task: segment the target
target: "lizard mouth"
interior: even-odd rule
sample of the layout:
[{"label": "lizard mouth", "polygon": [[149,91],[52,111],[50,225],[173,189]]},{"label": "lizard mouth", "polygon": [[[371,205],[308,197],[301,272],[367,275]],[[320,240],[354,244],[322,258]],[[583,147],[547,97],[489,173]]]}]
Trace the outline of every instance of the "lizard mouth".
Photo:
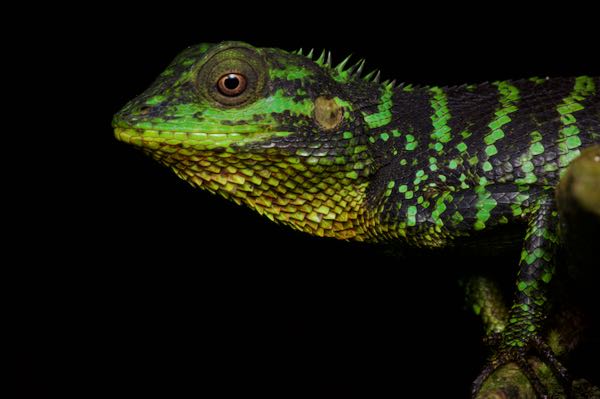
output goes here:
[{"label": "lizard mouth", "polygon": [[153,143],[174,145],[185,142],[191,145],[198,144],[200,145],[208,141],[215,143],[242,139],[245,135],[238,133],[228,133],[186,132],[148,129],[132,128],[116,127],[114,130],[115,137],[119,140],[130,144],[142,146],[146,143]]},{"label": "lizard mouth", "polygon": [[241,145],[263,140],[273,137],[284,137],[292,133],[289,132],[258,132],[252,133],[226,132],[186,132],[166,130],[145,129],[129,127],[114,127],[114,136],[120,141],[139,147],[152,149],[156,149],[167,146],[172,146],[182,147],[199,150],[212,150],[231,146],[232,144]]}]

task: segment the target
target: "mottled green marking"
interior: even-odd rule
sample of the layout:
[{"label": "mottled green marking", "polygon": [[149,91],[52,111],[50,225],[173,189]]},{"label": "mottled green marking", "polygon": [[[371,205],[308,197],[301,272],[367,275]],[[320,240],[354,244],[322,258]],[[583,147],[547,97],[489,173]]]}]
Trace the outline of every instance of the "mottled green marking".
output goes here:
[{"label": "mottled green marking", "polygon": [[418,143],[413,135],[409,134],[408,133],[405,137],[406,141],[405,149],[409,151],[413,151],[416,147],[417,148]]},{"label": "mottled green marking", "polygon": [[414,226],[416,225],[416,221],[417,207],[415,206],[410,206],[407,208],[407,212],[406,214],[407,218],[407,222],[406,222],[408,226]]},{"label": "mottled green marking", "polygon": [[365,121],[371,129],[383,126],[389,124],[392,116],[391,111],[393,104],[392,100],[393,90],[390,88],[384,87],[381,94],[380,101],[378,107],[378,112],[368,115],[363,113]]},{"label": "mottled green marking", "polygon": [[450,192],[448,192],[443,194],[437,199],[435,203],[435,207],[432,212],[431,217],[435,224],[439,226],[444,226],[444,221],[442,217],[444,213],[447,209],[446,202],[453,202],[453,197]]},{"label": "mottled green marking", "polygon": [[547,79],[538,77],[533,77],[528,80],[538,85],[539,85],[547,81]]},{"label": "mottled green marking", "polygon": [[535,142],[531,144],[530,149],[531,154],[535,156],[536,155],[538,155],[543,154],[544,150],[544,147],[542,143],[538,142]]},{"label": "mottled green marking", "polygon": [[282,69],[270,69],[270,78],[280,78],[288,80],[302,79],[312,75],[312,72],[308,70],[297,65],[289,65]]},{"label": "mottled green marking", "polygon": [[476,219],[474,226],[474,230],[483,230],[486,226],[486,222],[490,219],[492,210],[496,207],[497,201],[493,198],[491,194],[487,189],[485,185],[478,185],[474,189],[478,196],[478,199],[475,206],[476,210],[477,208]]},{"label": "mottled green marking", "polygon": [[575,83],[573,91],[568,97],[564,98],[562,103],[556,108],[560,116],[563,127],[559,132],[558,144],[559,152],[559,167],[564,169],[569,165],[572,160],[580,154],[579,148],[581,144],[581,140],[578,136],[580,133],[579,128],[574,124],[576,121],[576,112],[583,110],[583,107],[580,102],[584,100],[588,96],[594,94],[596,89],[593,79],[586,76],[582,76],[575,79]]},{"label": "mottled green marking", "polygon": [[445,92],[441,88],[433,87],[429,89],[433,95],[431,102],[431,106],[434,112],[430,118],[431,118],[434,130],[430,138],[434,141],[428,145],[439,153],[443,152],[444,144],[452,140],[451,129],[447,123],[451,116],[447,106],[447,100]]},{"label": "mottled green marking", "polygon": [[[509,114],[517,111],[518,109],[516,104],[519,99],[519,92],[517,88],[508,82],[495,82],[494,84],[498,89],[500,96],[499,101],[501,106],[495,113],[495,118],[489,123],[490,133],[484,136],[484,140],[485,146],[484,150],[488,158],[493,156],[498,153],[495,143],[504,138],[505,137],[505,133],[501,127],[511,122]],[[489,171],[486,164],[482,164],[487,167],[483,171]]]}]

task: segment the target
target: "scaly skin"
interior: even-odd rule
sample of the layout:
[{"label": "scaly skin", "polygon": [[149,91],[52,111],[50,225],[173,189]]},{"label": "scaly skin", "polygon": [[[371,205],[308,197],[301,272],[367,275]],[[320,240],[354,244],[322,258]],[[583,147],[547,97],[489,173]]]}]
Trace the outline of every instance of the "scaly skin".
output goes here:
[{"label": "scaly skin", "polygon": [[[478,385],[497,366],[512,360],[520,362],[528,349],[546,350],[540,347],[540,329],[545,316],[545,290],[554,273],[553,255],[558,243],[554,189],[562,172],[584,147],[600,142],[600,77],[532,79],[450,87],[418,87],[379,81],[379,74],[371,73],[361,79],[364,61],[347,68],[347,59],[334,67],[324,51],[319,58],[276,49],[256,48],[241,42],[227,42],[216,45],[204,44],[183,51],[147,91],[126,105],[113,119],[116,138],[135,145],[193,185],[248,206],[273,220],[313,235],[370,242],[392,241],[405,246],[424,248],[458,247],[483,238],[510,237],[514,227],[523,226],[526,232],[519,240],[523,248],[516,283],[516,296],[496,351],[478,381]],[[552,358],[548,359],[561,374],[565,370]]]}]

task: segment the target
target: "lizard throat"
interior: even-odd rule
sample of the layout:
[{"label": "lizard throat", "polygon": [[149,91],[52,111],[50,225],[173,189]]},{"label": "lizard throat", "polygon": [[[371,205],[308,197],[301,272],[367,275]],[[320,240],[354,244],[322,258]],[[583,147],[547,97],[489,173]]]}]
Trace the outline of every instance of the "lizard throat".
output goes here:
[{"label": "lizard throat", "polygon": [[181,178],[194,186],[222,196],[238,204],[246,205],[272,220],[313,235],[341,239],[362,241],[368,238],[367,227],[370,219],[365,204],[367,182],[353,180],[334,167],[329,169],[307,163],[302,159],[291,155],[275,154],[269,149],[244,150],[227,145],[239,140],[239,134],[224,135],[216,141],[209,134],[147,131],[132,129],[116,128],[115,135],[118,139],[134,145],[159,162],[169,167]]}]

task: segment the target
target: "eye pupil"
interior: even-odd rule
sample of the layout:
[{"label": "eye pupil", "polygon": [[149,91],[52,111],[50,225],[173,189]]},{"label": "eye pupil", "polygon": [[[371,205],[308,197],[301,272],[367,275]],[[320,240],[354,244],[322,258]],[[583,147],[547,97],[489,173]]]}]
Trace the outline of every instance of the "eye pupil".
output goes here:
[{"label": "eye pupil", "polygon": [[225,79],[224,84],[226,88],[232,90],[236,89],[239,85],[239,80],[235,75],[231,74],[232,75],[228,75]]},{"label": "eye pupil", "polygon": [[217,88],[220,93],[225,96],[230,97],[234,97],[239,95],[243,93],[246,88],[247,83],[246,78],[242,74],[236,73],[231,73],[224,75],[218,80],[217,84]]}]

